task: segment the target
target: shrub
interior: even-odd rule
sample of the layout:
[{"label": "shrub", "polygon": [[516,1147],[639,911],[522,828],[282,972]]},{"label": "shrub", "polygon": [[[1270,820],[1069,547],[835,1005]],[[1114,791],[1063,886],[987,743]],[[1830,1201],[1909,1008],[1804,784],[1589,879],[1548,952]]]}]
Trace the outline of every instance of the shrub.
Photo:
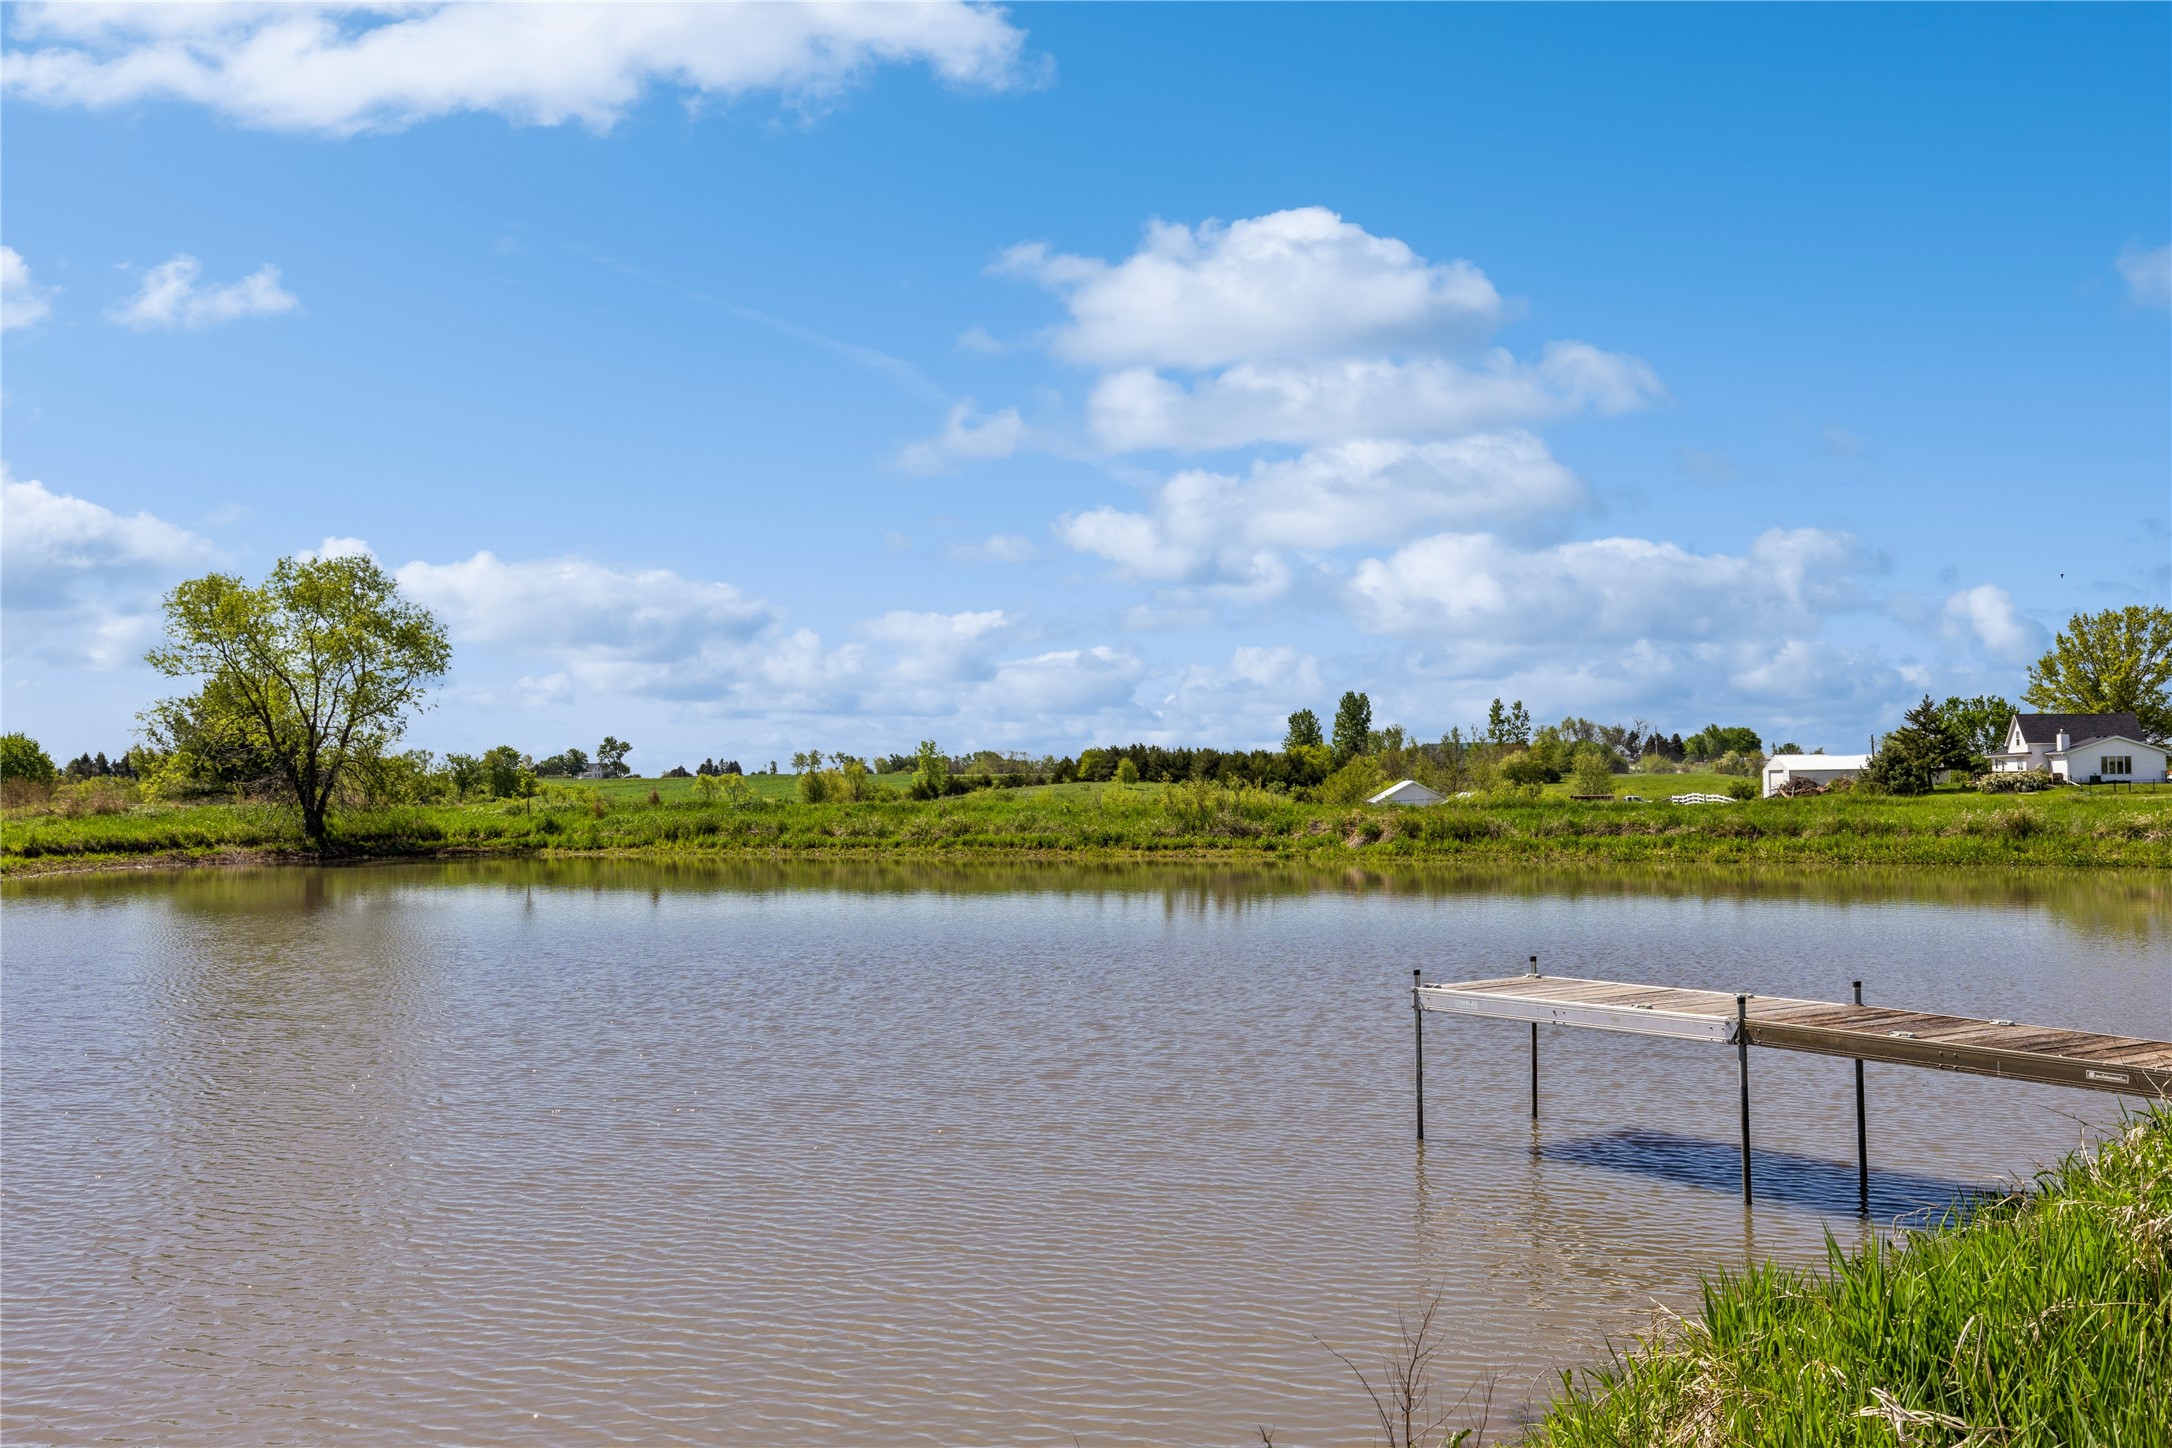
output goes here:
[{"label": "shrub", "polygon": [[35,807],[48,802],[55,787],[50,783],[21,778],[0,779],[0,805],[10,809]]},{"label": "shrub", "polygon": [[1254,787],[1225,788],[1202,779],[1171,786],[1162,796],[1161,808],[1179,834],[1192,835],[1216,835],[1230,837],[1253,837],[1267,832],[1263,822],[1288,809],[1288,798]]},{"label": "shrub", "polygon": [[1755,800],[1758,795],[1758,788],[1752,781],[1745,779],[1738,779],[1729,784],[1727,792],[1732,798],[1742,801]]},{"label": "shrub", "polygon": [[1332,805],[1350,805],[1360,803],[1379,791],[1387,782],[1377,758],[1367,755],[1361,755],[1352,759],[1318,785],[1314,793],[1319,802]]},{"label": "shrub", "polygon": [[92,779],[70,786],[64,786],[56,791],[52,802],[57,812],[69,817],[123,813],[134,803],[134,790],[128,781],[108,777]]},{"label": "shrub", "polygon": [[1579,746],[1574,755],[1573,788],[1578,794],[1611,795],[1613,791],[1612,776],[1612,757],[1610,752],[1596,743]]},{"label": "shrub", "polygon": [[0,781],[26,781],[33,784],[50,785],[55,781],[57,771],[51,759],[37,742],[25,733],[11,732],[0,736]]},{"label": "shrub", "polygon": [[2038,792],[2055,788],[2061,781],[2044,769],[2007,772],[1990,772],[1979,776],[1974,782],[1978,791],[1987,794]]},{"label": "shrub", "polygon": [[1130,785],[1139,783],[1139,772],[1132,760],[1127,757],[1120,761],[1114,772],[1114,781],[1119,784]]},{"label": "shrub", "polygon": [[1557,782],[1561,777],[1559,771],[1549,766],[1546,761],[1531,751],[1516,754],[1502,762],[1499,768],[1500,776],[1511,784],[1522,786],[1533,786]]}]

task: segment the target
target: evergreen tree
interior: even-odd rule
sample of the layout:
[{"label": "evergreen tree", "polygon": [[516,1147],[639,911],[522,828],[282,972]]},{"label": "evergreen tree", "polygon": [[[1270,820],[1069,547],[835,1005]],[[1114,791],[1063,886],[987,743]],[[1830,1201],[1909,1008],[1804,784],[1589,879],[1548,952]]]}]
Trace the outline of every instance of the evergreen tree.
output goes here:
[{"label": "evergreen tree", "polygon": [[1939,706],[1925,696],[1921,703],[1905,713],[1903,726],[1886,735],[1864,771],[1863,779],[1892,794],[1909,795],[1929,793],[1939,771],[1967,767],[1970,757],[1967,742],[1940,717]]}]

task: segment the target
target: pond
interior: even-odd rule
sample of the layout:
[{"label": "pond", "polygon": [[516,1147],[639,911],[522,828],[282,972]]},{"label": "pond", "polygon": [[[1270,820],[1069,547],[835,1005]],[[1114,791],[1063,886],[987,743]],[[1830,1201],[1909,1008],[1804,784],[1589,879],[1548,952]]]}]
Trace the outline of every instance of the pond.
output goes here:
[{"label": "pond", "polygon": [[[1735,1177],[1736,1064],[1731,1049],[1579,1031],[1544,1035],[1542,1120],[1527,1119],[1527,1034],[1514,1024],[1429,1021],[1427,1145],[1412,1143],[1410,970],[1442,978],[1513,973],[1534,953],[1549,972],[1839,999],[1861,977],[1869,1000],[2172,1039],[2172,882],[2164,873],[1645,875],[743,865],[572,861],[160,873],[19,880],[6,885],[0,1013],[8,1441],[996,1444],[1194,1444],[1367,1442],[1370,1406],[1336,1352],[1366,1364],[1386,1345],[1397,1311],[1437,1293],[1450,1331],[1438,1372],[1447,1396],[1491,1390],[1493,1429],[1512,1427],[1575,1366],[1668,1308],[1691,1309],[1700,1272],[1767,1256],[1813,1263],[1828,1232],[1855,1238],[1852,1070],[1844,1060],[1752,1054],[1760,1200],[1745,1213]],[[1869,1067],[1876,1217],[1887,1222],[2026,1175],[2119,1118],[2120,1097]]]}]

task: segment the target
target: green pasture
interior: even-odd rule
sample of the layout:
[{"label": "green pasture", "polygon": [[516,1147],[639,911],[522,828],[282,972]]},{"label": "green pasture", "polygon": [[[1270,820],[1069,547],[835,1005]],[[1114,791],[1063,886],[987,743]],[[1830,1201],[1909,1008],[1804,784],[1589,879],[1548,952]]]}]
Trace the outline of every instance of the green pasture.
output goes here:
[{"label": "green pasture", "polygon": [[[541,799],[355,809],[334,817],[334,852],[351,857],[591,853],[1094,858],[1100,857],[1502,862],[1701,863],[2143,866],[2172,865],[2172,790],[2060,790],[2018,797],[1949,790],[1914,798],[1840,794],[1812,798],[1679,806],[1661,802],[1664,793],[1720,792],[1721,776],[1671,775],[1662,786],[1627,775],[1654,803],[1573,801],[1562,787],[1527,796],[1488,795],[1426,808],[1324,806],[1261,790],[1187,785],[1075,784],[981,791],[930,802],[897,797],[852,804],[800,804],[792,776],[752,776],[745,800],[702,802],[688,779],[554,784]],[[64,794],[44,809],[8,811],[0,821],[0,868],[10,872],[146,860],[300,855],[304,846],[295,812],[266,804],[125,804],[108,792],[100,806]]]}]

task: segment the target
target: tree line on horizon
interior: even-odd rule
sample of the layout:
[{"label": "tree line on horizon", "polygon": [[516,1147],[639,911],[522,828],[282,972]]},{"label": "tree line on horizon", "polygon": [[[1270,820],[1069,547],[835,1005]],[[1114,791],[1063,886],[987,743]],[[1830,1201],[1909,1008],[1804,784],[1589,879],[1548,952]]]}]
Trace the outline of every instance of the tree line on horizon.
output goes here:
[{"label": "tree line on horizon", "polygon": [[[583,777],[592,767],[587,751],[573,747],[539,760],[509,745],[440,757],[396,745],[452,662],[443,624],[399,594],[397,581],[369,557],[282,559],[259,586],[220,572],[181,583],[164,599],[165,636],[145,660],[168,677],[196,681],[193,690],[155,702],[138,717],[139,742],[115,757],[84,753],[60,768],[27,734],[0,734],[0,782],[11,805],[67,780],[184,799],[252,792],[294,805],[312,844],[329,849],[329,815],[336,805],[403,800],[534,797],[548,780]],[[911,774],[906,793],[924,799],[986,784],[1203,781],[1305,792],[1334,802],[1360,797],[1378,782],[1405,776],[1452,790],[1575,779],[1579,792],[1610,792],[1613,774],[1694,766],[1749,775],[1763,762],[1764,740],[1749,726],[1711,724],[1685,737],[1638,719],[1607,725],[1576,715],[1536,728],[1523,701],[1492,700],[1486,720],[1421,743],[1399,724],[1375,728],[1369,694],[1345,692],[1328,727],[1307,707],[1290,714],[1281,749],[1226,750],[1142,744],[1087,748],[1075,757],[943,753],[934,742],[874,760],[812,750],[792,756],[802,799],[872,797],[869,774]],[[2029,671],[2022,702],[2047,712],[2134,713],[2150,739],[2172,736],[2172,609],[2140,605],[2076,615]],[[1943,770],[1968,768],[1997,746],[2015,705],[1988,695],[1921,702],[1876,746],[1868,778],[1893,792],[1915,792]],[[696,771],[679,764],[667,774],[745,789],[738,760],[705,759]],[[592,764],[602,777],[626,777],[629,744],[606,734]]]}]

